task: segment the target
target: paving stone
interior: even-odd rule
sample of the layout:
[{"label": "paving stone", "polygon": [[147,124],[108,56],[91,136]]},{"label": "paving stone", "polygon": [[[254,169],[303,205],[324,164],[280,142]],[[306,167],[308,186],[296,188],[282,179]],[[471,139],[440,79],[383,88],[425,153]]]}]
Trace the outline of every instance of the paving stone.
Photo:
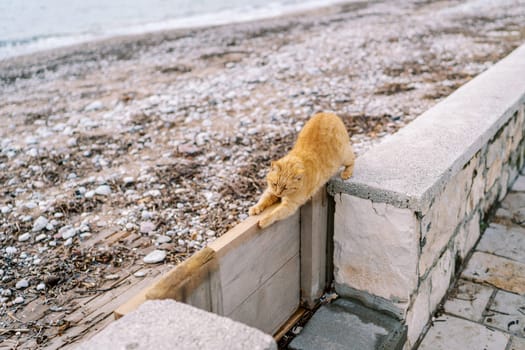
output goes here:
[{"label": "paving stone", "polygon": [[476,249],[476,250],[485,252],[508,258],[525,264],[525,229],[521,228],[520,226],[514,225],[510,227],[495,224],[491,224],[484,233]]},{"label": "paving stone", "polygon": [[449,350],[453,349],[470,350],[504,350],[509,340],[509,335],[499,331],[490,329],[485,326],[466,320],[451,316],[444,315],[435,320],[417,350]]},{"label": "paving stone", "polygon": [[444,305],[445,312],[454,315],[463,317],[473,321],[479,322],[483,320],[483,312],[485,309],[494,290],[487,286],[482,285],[463,280],[459,280],[457,284],[449,295]]},{"label": "paving stone", "polygon": [[520,175],[515,181],[511,189],[513,190],[511,191],[516,191],[525,192],[525,176],[521,175]]},{"label": "paving stone", "polygon": [[516,337],[512,337],[511,344],[508,350],[525,350],[525,339]]},{"label": "paving stone", "polygon": [[373,310],[367,308],[355,302],[345,299],[339,299],[332,303],[321,307],[312,317],[298,336],[291,342],[289,349],[302,350],[318,349],[329,350],[357,349],[361,350],[384,349],[401,349],[406,339],[406,328],[397,320]]},{"label": "paving stone", "polygon": [[519,295],[502,291],[498,291],[493,301],[487,310],[486,316],[484,320],[484,324],[504,331],[520,337],[525,337],[525,331],[524,327],[525,323],[525,295]]},{"label": "paving stone", "polygon": [[509,193],[501,203],[501,207],[505,209],[506,209],[512,213],[516,212],[521,208],[525,207],[525,193],[519,192],[515,192],[513,193]]},{"label": "paving stone", "polygon": [[472,280],[478,282],[487,283],[501,289],[520,294],[525,294],[525,264],[505,258],[482,252],[475,252],[472,256],[461,276],[462,278]]}]

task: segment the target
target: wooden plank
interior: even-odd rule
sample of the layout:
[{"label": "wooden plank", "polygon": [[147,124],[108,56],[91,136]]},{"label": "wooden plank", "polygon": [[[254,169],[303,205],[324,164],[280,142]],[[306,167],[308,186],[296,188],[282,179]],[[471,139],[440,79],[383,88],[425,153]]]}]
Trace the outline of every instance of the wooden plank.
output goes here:
[{"label": "wooden plank", "polygon": [[274,334],[298,308],[300,301],[299,278],[300,268],[299,253],[288,261],[287,263],[252,294],[241,304],[227,316],[235,320],[257,328],[269,334]]},{"label": "wooden plank", "polygon": [[215,257],[215,251],[209,247],[205,247],[177,266],[169,272],[154,285],[149,290],[146,294],[146,299],[171,299],[187,303],[208,311],[212,311],[212,305],[210,291],[210,284],[212,279],[212,275],[217,271],[218,267]]},{"label": "wooden plank", "polygon": [[299,253],[299,213],[297,212],[292,217],[276,223],[263,230],[258,229],[253,235],[253,228],[249,228],[246,232],[250,239],[243,238],[241,233],[233,244],[233,248],[226,245],[217,252],[220,269],[219,273],[222,289],[222,299],[223,314],[229,314],[261,286],[294,256]]},{"label": "wooden plank", "polygon": [[[161,273],[161,274],[154,276],[149,277],[145,277],[141,282],[134,286],[131,290],[126,293],[127,298],[119,297],[119,304],[115,305],[115,309],[113,312],[115,319],[117,319],[134,310],[141,304],[146,301],[146,294],[149,290],[151,288],[156,285],[157,282],[165,276]],[[167,272],[165,268],[162,272]],[[170,268],[166,264],[165,267]]]},{"label": "wooden plank", "polygon": [[307,311],[305,308],[299,307],[281,327],[275,332],[273,337],[277,342],[300,320]]},{"label": "wooden plank", "polygon": [[328,200],[325,187],[322,187],[301,209],[300,216],[301,214],[301,249],[301,298],[305,305],[310,309],[314,308],[318,300],[322,295],[326,286],[326,256],[327,240]]}]

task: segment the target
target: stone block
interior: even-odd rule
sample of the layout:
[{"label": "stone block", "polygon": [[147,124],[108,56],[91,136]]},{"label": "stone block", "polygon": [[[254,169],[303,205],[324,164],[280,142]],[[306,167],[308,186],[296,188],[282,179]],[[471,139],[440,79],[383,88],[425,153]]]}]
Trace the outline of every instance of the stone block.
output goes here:
[{"label": "stone block", "polygon": [[407,314],[406,322],[407,326],[407,342],[410,348],[415,344],[426,325],[430,317],[431,312],[430,307],[431,283],[429,278],[428,278],[422,282],[415,296],[415,299]]},{"label": "stone block", "polygon": [[477,159],[473,159],[468,165],[449,181],[443,192],[436,198],[434,203],[426,214],[422,217],[422,236],[425,243],[422,247],[421,252],[421,257],[419,263],[419,275],[424,276],[449,242],[457,227],[464,219],[468,208],[467,203],[467,198],[471,188],[474,170],[477,165]]},{"label": "stone block", "polygon": [[512,337],[510,345],[508,349],[509,350],[525,350],[525,339],[516,337]]},{"label": "stone block", "polygon": [[482,283],[486,283],[507,291],[521,294],[525,294],[525,264],[490,254],[479,252],[475,252],[470,259],[464,271],[462,273],[460,277]]},{"label": "stone block", "polygon": [[451,316],[445,315],[435,320],[417,350],[449,350],[453,349],[470,350],[504,350],[509,340],[509,335],[498,331],[489,329],[483,325]]},{"label": "stone block", "polygon": [[493,186],[501,175],[502,171],[503,162],[502,159],[496,159],[489,168],[486,175],[486,181],[485,192],[488,192]]},{"label": "stone block", "polygon": [[454,289],[450,292],[444,305],[444,308],[446,313],[466,318],[475,322],[481,322],[483,318],[483,313],[494,290],[490,287],[464,280],[459,280]]},{"label": "stone block", "polygon": [[397,320],[363,306],[358,303],[344,299],[339,299],[331,304],[323,305],[308,322],[300,334],[289,345],[289,349],[300,350],[316,350],[320,349],[335,350],[345,350],[349,348],[363,350],[390,349],[400,349],[405,342],[406,336],[405,327]]},{"label": "stone block", "polygon": [[407,302],[410,296],[417,286],[417,268],[419,245],[419,232],[416,217],[413,211],[409,209],[402,209],[383,203],[373,203],[369,200],[342,194],[335,198],[336,206],[334,221],[334,272],[336,284],[345,285],[358,290],[366,291],[374,295],[397,302]]},{"label": "stone block", "polygon": [[480,251],[511,259],[525,264],[525,229],[517,225],[507,226],[495,224],[491,224],[485,231],[476,249]]},{"label": "stone block", "polygon": [[99,333],[89,340],[79,345],[76,349],[83,350],[116,349],[156,350],[169,349],[201,350],[206,349],[233,349],[242,350],[246,349],[271,350],[277,350],[277,345],[272,337],[256,329],[223,317],[171,300],[146,301],[138,309],[111,323]]},{"label": "stone block", "polygon": [[524,323],[525,325],[525,295],[518,295],[502,291],[498,291],[493,301],[488,308],[484,321],[486,325],[512,334],[524,338],[525,334]]},{"label": "stone block", "polygon": [[431,312],[435,310],[440,301],[442,300],[446,293],[450,285],[450,282],[454,274],[454,259],[455,255],[452,247],[445,251],[431,271],[429,276],[431,283],[431,292],[430,296],[429,305]]},{"label": "stone block", "polygon": [[476,212],[469,221],[465,223],[460,227],[455,239],[455,246],[458,253],[461,259],[464,259],[474,246],[478,240],[480,233],[480,216],[478,212]]},{"label": "stone block", "polygon": [[519,175],[516,179],[514,183],[511,188],[513,190],[511,191],[525,192],[525,176],[521,175]]}]

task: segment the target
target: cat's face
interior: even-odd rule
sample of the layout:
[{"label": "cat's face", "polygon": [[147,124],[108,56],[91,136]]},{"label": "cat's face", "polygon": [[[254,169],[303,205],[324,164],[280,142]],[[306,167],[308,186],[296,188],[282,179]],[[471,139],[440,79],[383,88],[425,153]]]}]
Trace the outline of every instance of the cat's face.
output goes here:
[{"label": "cat's face", "polygon": [[281,197],[289,195],[297,191],[303,185],[304,167],[301,162],[287,160],[289,161],[280,160],[272,162],[270,171],[267,176],[267,180],[269,188],[274,195]]}]

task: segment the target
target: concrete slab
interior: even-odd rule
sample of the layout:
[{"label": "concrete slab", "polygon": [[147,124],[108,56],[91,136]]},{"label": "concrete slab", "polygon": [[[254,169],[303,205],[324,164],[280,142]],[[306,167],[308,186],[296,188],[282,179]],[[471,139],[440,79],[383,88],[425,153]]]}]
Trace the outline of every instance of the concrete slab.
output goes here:
[{"label": "concrete slab", "polygon": [[522,338],[512,337],[510,345],[511,346],[507,349],[510,350],[525,350],[525,339]]},{"label": "concrete slab", "polygon": [[363,350],[382,349],[401,349],[406,339],[406,328],[397,320],[363,306],[355,302],[344,299],[339,299],[331,304],[322,306],[313,316],[298,336],[290,344],[289,348],[297,350],[332,350],[355,349]]},{"label": "concrete slab", "polygon": [[484,324],[493,327],[520,337],[525,337],[525,331],[524,327],[525,323],[525,295],[519,295],[510,293],[503,291],[498,291],[493,301],[487,310],[486,316],[484,319]]},{"label": "concrete slab", "polygon": [[110,324],[106,328],[89,340],[76,348],[80,350],[121,349],[147,350],[152,349],[161,350],[165,349],[204,350],[228,349],[241,350],[249,349],[266,350],[277,350],[277,345],[272,337],[258,330],[224,317],[201,310],[188,305],[171,300],[156,300],[144,302],[137,310]]},{"label": "concrete slab", "polygon": [[504,350],[509,340],[509,335],[499,331],[490,329],[485,326],[466,320],[451,316],[444,316],[436,319],[417,350],[449,350],[453,349],[470,350]]},{"label": "concrete slab", "polygon": [[509,226],[491,224],[485,231],[476,249],[477,250],[493,254],[520,262],[525,264],[525,229],[517,225]]},{"label": "concrete slab", "polygon": [[459,280],[454,289],[450,292],[444,305],[444,308],[446,313],[462,317],[477,322],[481,322],[483,319],[483,313],[494,290],[490,287],[463,280]]},{"label": "concrete slab", "polygon": [[511,292],[521,294],[525,294],[525,264],[505,258],[482,252],[475,251],[461,275],[462,278],[482,283],[487,283],[501,289]]}]

